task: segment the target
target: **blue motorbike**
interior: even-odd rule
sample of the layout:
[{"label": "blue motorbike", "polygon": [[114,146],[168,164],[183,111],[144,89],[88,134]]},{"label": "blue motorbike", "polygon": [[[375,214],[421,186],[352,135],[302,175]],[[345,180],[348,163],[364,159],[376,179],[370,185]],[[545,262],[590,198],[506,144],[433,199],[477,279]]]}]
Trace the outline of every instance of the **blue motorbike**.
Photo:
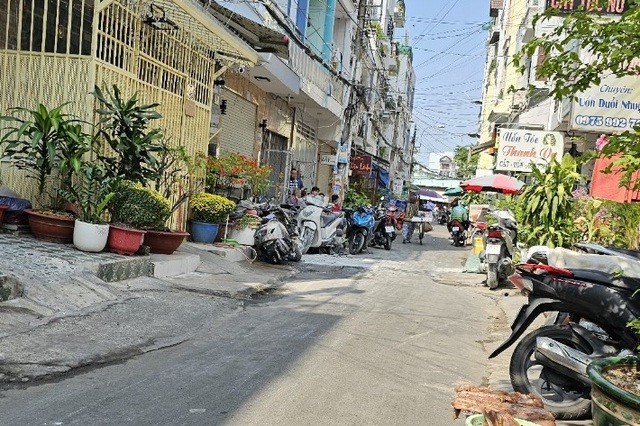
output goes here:
[{"label": "blue motorbike", "polygon": [[377,245],[384,246],[388,251],[391,246],[391,233],[387,231],[383,223],[386,217],[383,209],[381,214],[376,214],[373,208],[363,206],[354,211],[349,217],[347,234],[349,253],[353,255],[357,254],[361,252],[370,245]]}]

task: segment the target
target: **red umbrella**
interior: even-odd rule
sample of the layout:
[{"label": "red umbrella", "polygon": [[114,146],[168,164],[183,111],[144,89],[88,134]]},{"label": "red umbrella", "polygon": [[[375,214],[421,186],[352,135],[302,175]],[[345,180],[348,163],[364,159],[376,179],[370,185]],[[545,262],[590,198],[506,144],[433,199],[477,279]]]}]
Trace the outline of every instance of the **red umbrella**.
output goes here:
[{"label": "red umbrella", "polygon": [[505,194],[514,194],[520,191],[524,184],[524,182],[510,176],[502,174],[496,174],[492,175],[480,176],[468,180],[459,185],[465,190],[475,192],[497,192]]}]

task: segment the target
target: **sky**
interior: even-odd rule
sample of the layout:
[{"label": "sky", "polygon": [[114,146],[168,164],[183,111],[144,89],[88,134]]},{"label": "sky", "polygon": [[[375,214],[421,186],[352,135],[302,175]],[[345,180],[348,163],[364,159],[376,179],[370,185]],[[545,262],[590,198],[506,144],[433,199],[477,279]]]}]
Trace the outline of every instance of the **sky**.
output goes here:
[{"label": "sky", "polygon": [[416,145],[419,149],[419,161],[426,164],[429,153],[451,151],[458,145],[468,146],[478,141],[467,134],[478,132],[480,105],[472,103],[481,100],[483,72],[486,58],[487,24],[490,20],[489,13],[489,0],[405,0],[406,8],[405,29],[396,29],[395,37],[403,43],[406,34],[413,49],[413,62],[416,75],[416,83],[413,119],[417,128]]}]

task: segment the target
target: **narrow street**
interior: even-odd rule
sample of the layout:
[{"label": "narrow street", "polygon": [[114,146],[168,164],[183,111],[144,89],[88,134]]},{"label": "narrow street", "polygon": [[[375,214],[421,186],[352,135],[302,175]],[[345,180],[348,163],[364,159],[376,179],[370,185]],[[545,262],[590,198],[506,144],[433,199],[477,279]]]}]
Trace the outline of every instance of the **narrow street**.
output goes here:
[{"label": "narrow street", "polygon": [[161,424],[411,424],[452,425],[451,399],[456,382],[487,383],[487,359],[483,344],[496,312],[495,294],[479,284],[481,276],[460,273],[470,248],[454,248],[447,239],[446,227],[435,225],[435,230],[427,235],[421,247],[415,235],[412,244],[403,245],[398,237],[390,251],[374,248],[367,254],[339,258],[320,255],[307,256],[300,273],[277,290],[249,302],[207,303],[193,303],[192,309],[219,309],[219,314],[206,324],[192,324],[197,331],[181,344],[134,357],[126,362],[82,371],[54,382],[23,385],[3,390],[0,405],[2,424],[38,425]]}]

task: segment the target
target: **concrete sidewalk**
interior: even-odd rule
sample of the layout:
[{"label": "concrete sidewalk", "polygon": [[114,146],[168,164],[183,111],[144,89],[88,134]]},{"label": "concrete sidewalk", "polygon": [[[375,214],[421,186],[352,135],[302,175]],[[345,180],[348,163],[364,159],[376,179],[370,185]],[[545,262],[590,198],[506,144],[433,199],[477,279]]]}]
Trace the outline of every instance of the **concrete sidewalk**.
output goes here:
[{"label": "concrete sidewalk", "polygon": [[76,250],[73,246],[48,243],[30,237],[0,234],[0,292],[6,300],[0,304],[0,382],[24,382],[60,375],[76,369],[102,363],[121,361],[135,355],[175,344],[188,339],[203,324],[212,322],[224,310],[234,311],[254,294],[270,291],[295,271],[290,267],[248,262],[249,253],[234,247],[185,243],[174,255],[122,256],[109,253],[88,254]]}]

